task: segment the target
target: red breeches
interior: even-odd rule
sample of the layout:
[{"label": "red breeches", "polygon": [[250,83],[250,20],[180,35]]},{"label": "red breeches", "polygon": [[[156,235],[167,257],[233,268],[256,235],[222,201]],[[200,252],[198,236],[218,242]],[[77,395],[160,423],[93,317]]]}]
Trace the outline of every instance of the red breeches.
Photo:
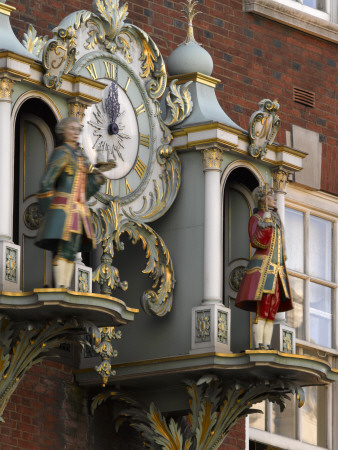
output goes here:
[{"label": "red breeches", "polygon": [[280,290],[280,283],[278,278],[276,282],[275,294],[263,294],[261,301],[258,304],[257,310],[257,315],[262,318],[273,321],[278,310],[280,303],[280,297],[281,299]]}]

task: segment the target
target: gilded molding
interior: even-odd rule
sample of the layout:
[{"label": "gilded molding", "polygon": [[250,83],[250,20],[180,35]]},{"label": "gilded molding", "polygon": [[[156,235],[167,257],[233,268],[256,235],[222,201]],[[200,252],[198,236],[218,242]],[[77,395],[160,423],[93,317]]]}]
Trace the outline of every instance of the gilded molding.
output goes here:
[{"label": "gilded molding", "polygon": [[221,169],[222,157],[222,151],[218,149],[206,149],[204,150],[203,151],[203,160],[204,170],[208,170],[212,169],[219,170]]},{"label": "gilded molding", "polygon": [[278,169],[272,170],[273,188],[276,191],[285,192],[286,186],[288,182],[288,173],[283,170],[279,168]]},{"label": "gilded molding", "polygon": [[12,86],[13,88],[14,81],[9,78],[5,77],[0,79],[0,100],[11,100],[13,91]]},{"label": "gilded molding", "polygon": [[78,122],[82,123],[85,113],[85,110],[87,106],[87,105],[77,101],[69,101],[67,107],[68,105],[68,112],[70,117],[75,117],[80,121]]},{"label": "gilded molding", "polygon": [[8,5],[4,3],[0,3],[0,14],[4,14],[5,15],[10,16],[11,12],[16,10],[16,8],[12,6]]}]

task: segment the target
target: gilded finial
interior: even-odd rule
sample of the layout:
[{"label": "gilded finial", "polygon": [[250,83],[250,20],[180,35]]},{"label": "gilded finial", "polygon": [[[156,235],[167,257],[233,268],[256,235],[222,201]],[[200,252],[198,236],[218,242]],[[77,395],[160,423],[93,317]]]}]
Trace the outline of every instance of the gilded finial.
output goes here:
[{"label": "gilded finial", "polygon": [[198,3],[198,1],[194,0],[186,0],[186,3],[182,2],[180,3],[184,7],[182,11],[183,12],[183,16],[188,20],[188,29],[187,36],[184,42],[184,43],[188,44],[190,42],[196,42],[195,38],[194,37],[193,25],[192,23],[193,19],[196,15],[200,13],[200,11],[196,11],[195,7]]}]

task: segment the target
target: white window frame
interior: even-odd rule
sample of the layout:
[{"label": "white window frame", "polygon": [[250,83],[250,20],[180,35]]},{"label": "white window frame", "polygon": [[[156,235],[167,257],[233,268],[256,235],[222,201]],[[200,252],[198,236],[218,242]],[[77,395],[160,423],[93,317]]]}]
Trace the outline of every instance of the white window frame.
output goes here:
[{"label": "white window frame", "polygon": [[[323,347],[312,343],[306,340],[296,339],[297,354],[307,354],[307,350],[316,352],[318,358],[324,358],[332,367],[338,367],[338,197],[318,191],[311,191],[300,185],[290,184],[287,188],[287,193],[285,201],[285,206],[305,213],[305,235],[309,233],[309,222],[310,214],[320,217],[333,223],[332,245],[333,249],[332,262],[333,267],[332,282],[318,279],[306,274],[306,267],[304,267],[304,273],[288,270],[288,274],[303,279],[309,285],[310,281],[318,282],[333,289],[333,302],[332,313],[333,317],[332,342],[332,348]],[[302,442],[302,409],[297,409],[297,419],[296,440],[272,433],[272,404],[266,400],[265,411],[265,431],[251,427],[249,429],[249,436],[251,440],[289,450],[324,450],[324,448]],[[325,450],[332,450],[338,448],[338,430],[336,424],[338,413],[338,382],[327,387],[327,419],[326,436],[327,446]],[[310,337],[309,324],[310,312],[309,295],[305,293],[304,306],[305,311],[304,324],[306,338]],[[307,237],[305,237],[304,258],[308,258]]]},{"label": "white window frame", "polygon": [[269,18],[274,21],[287,25],[291,27],[332,42],[338,43],[338,0],[326,0],[327,8],[327,13],[314,8],[304,5],[300,2],[291,0],[243,0],[243,9],[245,12],[252,13]]}]

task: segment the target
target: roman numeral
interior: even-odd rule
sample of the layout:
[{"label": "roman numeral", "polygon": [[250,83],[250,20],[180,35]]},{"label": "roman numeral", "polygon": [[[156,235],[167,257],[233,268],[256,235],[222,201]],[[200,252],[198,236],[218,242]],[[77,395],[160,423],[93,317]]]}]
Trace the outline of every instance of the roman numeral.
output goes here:
[{"label": "roman numeral", "polygon": [[146,170],[146,165],[138,158],[134,168],[140,178],[142,179]]},{"label": "roman numeral", "polygon": [[106,195],[108,195],[113,196],[112,181],[112,180],[107,179],[106,182],[106,193],[105,191]]},{"label": "roman numeral", "polygon": [[115,66],[114,64],[110,62],[104,61],[105,68],[106,70],[105,77],[112,80],[115,80]]},{"label": "roman numeral", "polygon": [[149,135],[140,134],[140,144],[148,148],[149,148],[150,139]]},{"label": "roman numeral", "polygon": [[145,108],[144,104],[141,104],[140,106],[135,109],[136,115],[138,115],[144,112],[145,112]]},{"label": "roman numeral", "polygon": [[131,193],[132,190],[129,184],[127,179],[125,179],[125,183],[126,189],[127,194]]},{"label": "roman numeral", "polygon": [[89,72],[92,78],[92,79],[96,80],[98,78],[95,65],[93,64],[95,63],[92,63],[87,66],[86,67],[86,68]]},{"label": "roman numeral", "polygon": [[127,90],[131,81],[131,78],[129,77],[126,84],[124,88],[125,92],[127,92]]}]

